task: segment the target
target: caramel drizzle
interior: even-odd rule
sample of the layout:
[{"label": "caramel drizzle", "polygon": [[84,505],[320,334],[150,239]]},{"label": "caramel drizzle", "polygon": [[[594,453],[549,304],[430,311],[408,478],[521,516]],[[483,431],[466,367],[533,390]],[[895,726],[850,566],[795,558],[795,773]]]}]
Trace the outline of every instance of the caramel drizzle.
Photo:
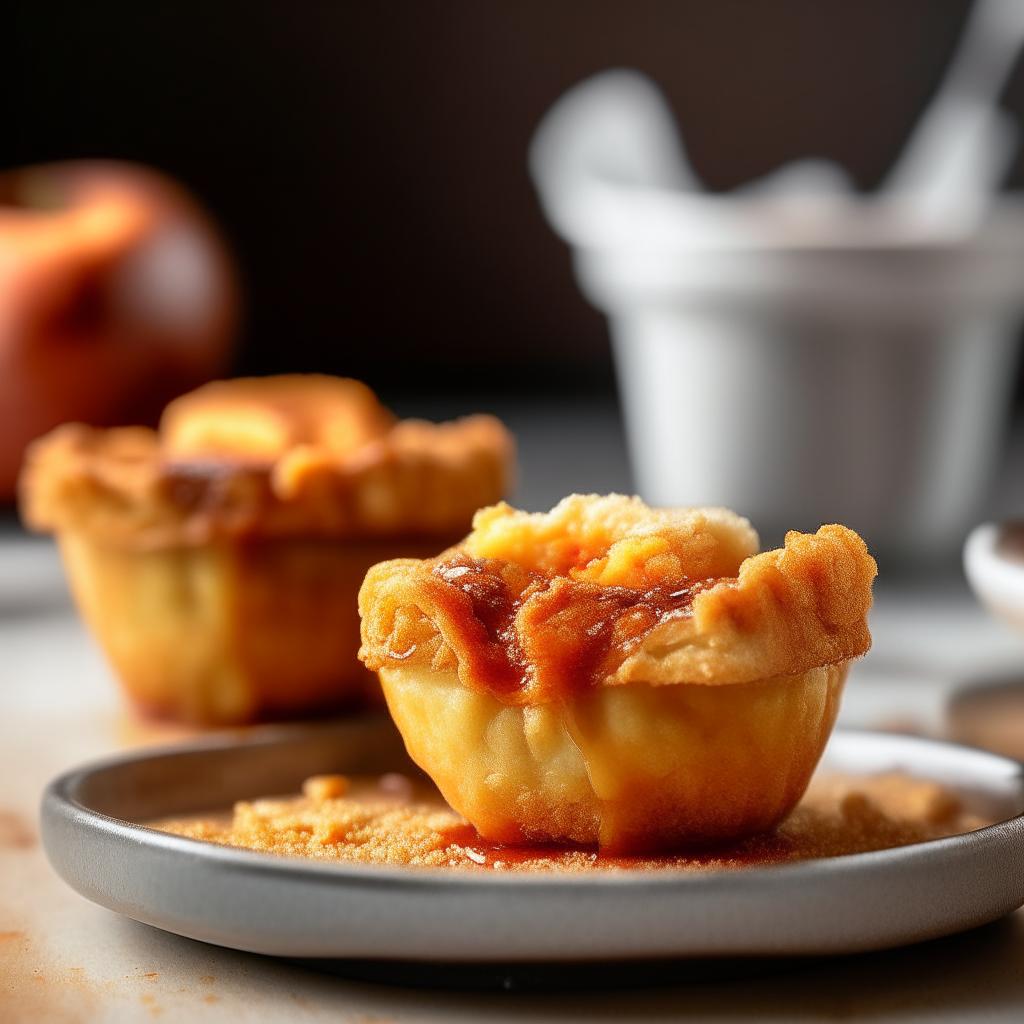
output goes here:
[{"label": "caramel drizzle", "polygon": [[460,676],[466,684],[488,690],[508,704],[556,699],[600,685],[661,623],[691,615],[693,598],[718,580],[685,580],[644,590],[603,586],[562,576],[550,577],[500,559],[473,559],[461,553],[436,564],[418,582],[418,602],[433,620],[460,663]]}]

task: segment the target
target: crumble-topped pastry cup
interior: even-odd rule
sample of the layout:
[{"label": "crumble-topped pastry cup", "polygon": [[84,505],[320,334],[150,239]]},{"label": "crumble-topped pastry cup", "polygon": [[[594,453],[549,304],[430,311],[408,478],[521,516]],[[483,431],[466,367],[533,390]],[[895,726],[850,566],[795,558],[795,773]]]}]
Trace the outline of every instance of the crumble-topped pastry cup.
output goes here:
[{"label": "crumble-topped pastry cup", "polygon": [[489,840],[511,843],[548,840],[596,844],[612,852],[645,852],[728,840],[769,828],[788,814],[804,792],[833,726],[849,662],[871,646],[867,623],[875,565],[858,535],[841,526],[823,526],[815,535],[788,534],[784,549],[757,554],[757,537],[747,521],[721,508],[653,510],[635,498],[573,495],[546,514],[522,514],[502,504],[477,512],[472,533],[461,544],[429,560],[395,560],[373,567],[360,592],[364,662],[379,675],[390,710],[415,761],[430,774],[447,800]]},{"label": "crumble-topped pastry cup", "polygon": [[134,701],[152,714],[202,723],[225,724],[310,714],[380,698],[378,682],[356,659],[359,641],[356,595],[367,568],[385,558],[429,555],[466,533],[475,509],[502,496],[511,482],[514,442],[499,421],[483,415],[441,425],[396,419],[362,383],[338,378],[296,375],[214,382],[175,400],[166,409],[158,432],[139,427],[102,430],[68,423],[33,444],[20,482],[22,515],[30,528],[56,532],[76,601]]}]

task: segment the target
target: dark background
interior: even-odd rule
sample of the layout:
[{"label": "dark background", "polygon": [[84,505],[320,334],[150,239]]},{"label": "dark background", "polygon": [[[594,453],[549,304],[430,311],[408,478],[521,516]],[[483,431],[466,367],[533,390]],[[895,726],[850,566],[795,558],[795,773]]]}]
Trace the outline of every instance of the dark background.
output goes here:
[{"label": "dark background", "polygon": [[[250,373],[320,370],[358,376],[383,391],[610,391],[613,373],[603,319],[582,300],[572,279],[568,251],[544,223],[525,168],[527,143],[542,114],[565,89],[610,65],[639,67],[663,86],[676,112],[695,166],[711,189],[728,189],[799,156],[821,155],[844,163],[863,189],[877,184],[940,79],[968,9],[964,0],[675,0],[554,0],[371,2],[176,3],[31,0],[8,5],[2,23],[0,167],[79,157],[121,158],[153,164],[182,180],[212,208],[239,256],[248,308],[236,371]],[[1024,110],[1024,77],[1018,72],[1006,93],[1007,106]],[[1012,180],[1024,180],[1020,161]]]}]

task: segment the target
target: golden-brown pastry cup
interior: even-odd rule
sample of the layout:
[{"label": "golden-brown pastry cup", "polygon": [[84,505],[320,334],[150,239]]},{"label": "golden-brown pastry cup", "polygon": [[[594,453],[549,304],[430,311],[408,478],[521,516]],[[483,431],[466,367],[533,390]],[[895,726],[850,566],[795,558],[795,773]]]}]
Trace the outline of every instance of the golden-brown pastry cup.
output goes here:
[{"label": "golden-brown pastry cup", "polygon": [[381,701],[378,681],[356,658],[360,642],[357,592],[367,569],[382,558],[429,555],[444,541],[406,540],[258,539],[141,550],[105,543],[82,533],[62,531],[58,540],[76,601],[133,702],[149,715],[211,725],[224,725],[309,715]]},{"label": "golden-brown pastry cup", "polygon": [[385,559],[431,556],[464,535],[478,506],[495,500],[511,485],[515,442],[498,420],[476,415],[445,424],[397,420],[361,382],[318,375],[285,375],[214,382],[176,399],[166,409],[158,432],[144,427],[100,428],[67,423],[30,445],[20,479],[21,512],[27,527],[57,535],[79,607],[135,702],[156,715],[197,723],[228,724],[315,714],[382,698],[376,678],[359,663],[358,591],[368,568]]},{"label": "golden-brown pastry cup", "polygon": [[805,791],[833,727],[849,664],[843,663],[793,675],[728,685],[634,683],[602,687],[558,704],[504,704],[488,691],[463,685],[454,669],[436,670],[423,665],[382,667],[379,674],[389,708],[414,760],[430,775],[450,804],[473,822],[484,839],[511,844],[538,841],[596,844],[609,853],[655,852],[687,845],[711,844],[766,830],[786,816]]},{"label": "golden-brown pastry cup", "polygon": [[360,592],[363,662],[378,672],[393,717],[412,756],[487,840],[509,843],[545,841],[596,844],[613,853],[648,853],[727,841],[769,829],[791,810],[805,790],[834,724],[848,664],[871,646],[867,620],[876,566],[859,536],[833,523],[812,534],[788,533],[783,548],[757,554],[757,537],[746,520],[721,508],[653,509],[627,496],[570,495],[548,513],[521,513],[502,503],[476,512],[473,532],[457,546],[427,561],[397,560],[371,568]]}]

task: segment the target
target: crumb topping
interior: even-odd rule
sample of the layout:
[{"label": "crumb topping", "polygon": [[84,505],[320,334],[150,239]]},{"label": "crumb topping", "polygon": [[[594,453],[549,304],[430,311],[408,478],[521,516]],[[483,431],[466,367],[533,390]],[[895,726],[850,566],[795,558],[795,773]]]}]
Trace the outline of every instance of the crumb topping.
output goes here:
[{"label": "crumb topping", "polygon": [[992,823],[968,811],[953,794],[938,784],[895,773],[864,777],[824,773],[815,779],[801,802],[776,829],[731,844],[657,856],[607,855],[594,848],[548,844],[513,846],[485,841],[428,786],[393,773],[379,779],[332,776],[307,779],[302,796],[238,802],[228,816],[166,819],[151,826],[184,837],[280,855],[355,863],[478,870],[559,871],[582,872],[603,869],[707,871],[748,867],[882,850],[968,832]]}]

